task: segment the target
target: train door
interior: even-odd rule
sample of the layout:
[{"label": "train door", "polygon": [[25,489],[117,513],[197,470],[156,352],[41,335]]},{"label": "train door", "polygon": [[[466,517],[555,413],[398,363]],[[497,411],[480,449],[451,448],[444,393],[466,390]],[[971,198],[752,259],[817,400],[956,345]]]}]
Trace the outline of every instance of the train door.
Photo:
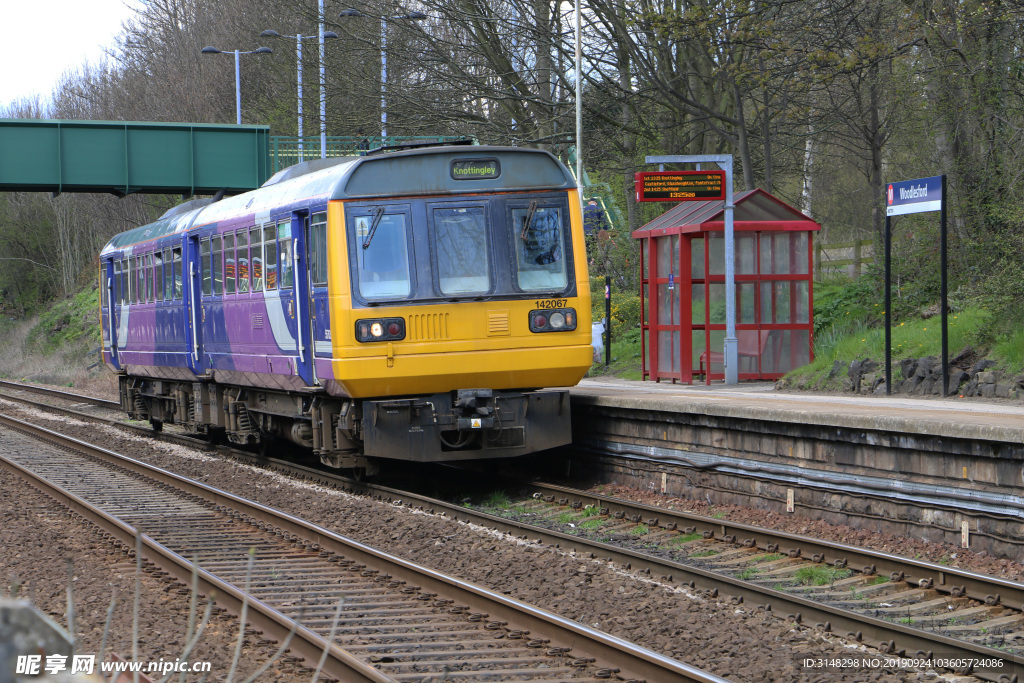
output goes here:
[{"label": "train door", "polygon": [[312,349],[311,320],[310,313],[312,301],[308,268],[308,249],[309,215],[305,212],[293,212],[291,223],[291,231],[294,242],[291,256],[294,269],[294,286],[293,290],[294,304],[288,308],[295,311],[296,336],[298,357],[297,366],[299,377],[309,386],[317,385]]},{"label": "train door", "polygon": [[327,273],[328,254],[327,247],[327,220],[325,212],[313,213],[306,225],[306,246],[308,267],[308,286],[311,293],[309,301],[309,324],[311,335],[311,354],[313,358],[314,379],[319,380],[316,376],[316,358],[331,358],[331,349],[328,306]]},{"label": "train door", "polygon": [[207,364],[204,357],[202,341],[202,318],[204,314],[202,298],[205,283],[210,281],[211,273],[207,272],[210,266],[210,242],[208,238],[201,243],[199,236],[190,236],[186,243],[185,268],[184,279],[188,282],[184,296],[185,303],[185,322],[190,350],[190,367],[196,376],[206,374]]},{"label": "train door", "polygon": [[101,283],[103,290],[103,298],[106,304],[106,318],[104,327],[105,335],[109,343],[109,351],[110,361],[115,368],[120,369],[118,338],[120,315],[120,281],[120,275],[121,261],[116,259],[107,259],[102,262]]}]

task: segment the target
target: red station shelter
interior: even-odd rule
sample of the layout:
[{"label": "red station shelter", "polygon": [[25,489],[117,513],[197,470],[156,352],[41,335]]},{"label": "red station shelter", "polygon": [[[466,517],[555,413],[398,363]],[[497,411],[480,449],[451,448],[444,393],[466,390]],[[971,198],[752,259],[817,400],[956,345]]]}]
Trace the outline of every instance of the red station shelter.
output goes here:
[{"label": "red station shelter", "polygon": [[[726,330],[725,299],[724,200],[683,202],[631,234],[641,241],[642,358],[644,379],[679,381],[692,384],[695,375],[702,376],[707,384],[713,379],[724,379],[723,349]],[[736,314],[740,380],[773,380],[813,359],[812,340],[813,323],[812,234],[822,226],[792,207],[760,189],[737,193],[734,199]]]}]

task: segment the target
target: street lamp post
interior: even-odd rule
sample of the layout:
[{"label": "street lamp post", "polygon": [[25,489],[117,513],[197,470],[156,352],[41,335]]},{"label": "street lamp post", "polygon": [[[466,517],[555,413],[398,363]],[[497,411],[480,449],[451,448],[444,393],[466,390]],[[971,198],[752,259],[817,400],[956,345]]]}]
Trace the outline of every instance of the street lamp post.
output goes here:
[{"label": "street lamp post", "polygon": [[242,123],[241,116],[240,77],[240,55],[245,54],[268,54],[272,53],[272,49],[265,47],[261,47],[255,50],[249,51],[231,50],[225,51],[209,46],[202,48],[201,53],[206,54],[234,54],[235,66],[236,106],[236,122],[239,126]]},{"label": "street lamp post", "polygon": [[[389,17],[381,16],[380,32],[381,40],[381,129],[382,145],[386,143],[387,131],[387,109],[386,105],[387,71],[386,53],[387,45],[385,20],[401,20],[420,21],[428,18],[424,12],[412,11],[405,14]],[[356,9],[345,9],[338,16],[342,18],[351,17],[365,17],[366,15]]]},{"label": "street lamp post", "polygon": [[[317,35],[283,35],[269,29],[261,32],[260,37],[287,38],[296,40],[297,68],[297,101],[298,119],[297,124],[298,146],[298,154],[300,162],[304,160],[303,97],[303,86],[302,43],[303,39],[317,38]],[[326,137],[323,54],[321,51],[320,58],[320,77],[321,99],[320,119],[321,141],[321,158],[326,158]],[[336,33],[330,31],[322,33],[322,38],[338,38]]]}]

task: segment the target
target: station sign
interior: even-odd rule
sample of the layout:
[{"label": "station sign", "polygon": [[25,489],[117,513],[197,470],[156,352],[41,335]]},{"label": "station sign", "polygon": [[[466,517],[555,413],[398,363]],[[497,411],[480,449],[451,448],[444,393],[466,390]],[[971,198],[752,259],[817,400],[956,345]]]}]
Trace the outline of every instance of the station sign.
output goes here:
[{"label": "station sign", "polygon": [[636,199],[640,202],[651,201],[699,201],[725,199],[726,172],[721,169],[711,171],[677,171],[639,172],[635,174]]},{"label": "station sign", "polygon": [[893,216],[924,212],[939,211],[942,207],[942,176],[937,176],[906,181],[891,183],[887,185],[886,206],[886,216]]}]

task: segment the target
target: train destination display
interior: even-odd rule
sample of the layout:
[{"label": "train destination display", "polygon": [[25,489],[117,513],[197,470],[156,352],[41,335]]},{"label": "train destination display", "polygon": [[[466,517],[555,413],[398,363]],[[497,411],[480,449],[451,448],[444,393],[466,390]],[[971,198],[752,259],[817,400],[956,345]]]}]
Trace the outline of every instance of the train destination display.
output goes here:
[{"label": "train destination display", "polygon": [[721,169],[711,171],[677,171],[639,172],[635,174],[636,201],[698,201],[720,199],[725,199],[725,187],[726,173]]}]

